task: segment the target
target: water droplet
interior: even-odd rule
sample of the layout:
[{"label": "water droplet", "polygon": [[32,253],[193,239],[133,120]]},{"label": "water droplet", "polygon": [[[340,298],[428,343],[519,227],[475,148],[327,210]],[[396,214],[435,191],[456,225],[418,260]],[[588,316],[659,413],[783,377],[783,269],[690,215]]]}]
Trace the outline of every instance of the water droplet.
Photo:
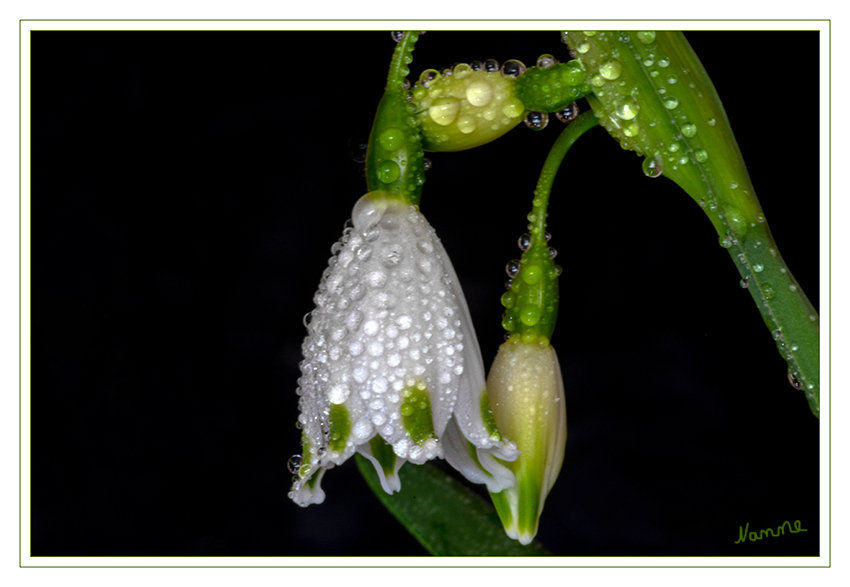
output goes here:
[{"label": "water droplet", "polygon": [[638,109],[637,105],[632,102],[618,102],[615,106],[616,114],[617,112],[618,117],[624,120],[630,120],[634,119],[637,115]]},{"label": "water droplet", "polygon": [[527,326],[533,326],[539,322],[541,315],[541,307],[532,303],[521,308],[520,313],[520,321]]},{"label": "water droplet", "polygon": [[482,62],[478,60],[473,60],[469,65],[471,70],[475,71],[479,71],[483,69],[483,64]]},{"label": "water droplet", "polygon": [[531,244],[531,234],[525,233],[519,237],[518,242],[518,246],[520,250],[524,252],[528,250]]},{"label": "water droplet", "polygon": [[731,181],[729,185],[732,190],[733,188],[733,190],[738,188],[738,183],[734,181]]},{"label": "water droplet", "polygon": [[475,120],[470,116],[462,116],[457,123],[457,127],[462,133],[467,134],[471,133],[475,130],[476,126]]},{"label": "water droplet", "polygon": [[622,65],[619,60],[613,58],[603,63],[599,68],[599,72],[606,80],[615,80],[619,78],[622,72]]},{"label": "water droplet", "polygon": [[472,74],[472,69],[469,64],[462,63],[454,65],[452,72],[452,76],[456,79],[463,79],[467,77]]},{"label": "water droplet", "polygon": [[714,127],[716,123],[716,121],[714,118],[707,120],[708,125]]},{"label": "water droplet", "polygon": [[555,57],[550,54],[542,54],[538,59],[536,63],[536,67],[543,69],[551,67],[558,64],[560,62]]},{"label": "water droplet", "polygon": [[310,324],[312,320],[312,314],[309,312],[303,316],[302,322],[305,328],[309,327]]},{"label": "water droplet", "polygon": [[803,389],[803,385],[797,378],[794,373],[789,371],[788,374],[788,379],[790,383],[795,389],[799,390]]},{"label": "water droplet", "polygon": [[663,162],[661,157],[657,154],[646,157],[642,164],[643,173],[648,177],[652,178],[656,178],[661,176],[663,172]]},{"label": "water droplet", "polygon": [[549,119],[548,114],[542,112],[532,111],[528,115],[524,121],[528,128],[538,131],[544,129],[548,124]]},{"label": "water droplet", "polygon": [[391,183],[397,180],[400,176],[400,169],[398,164],[394,161],[390,160],[386,160],[378,164],[377,173],[379,180],[384,183]]},{"label": "water droplet", "polygon": [[638,31],[636,35],[641,42],[645,44],[649,44],[653,42],[656,37],[655,31]]},{"label": "water droplet", "polygon": [[513,279],[508,279],[505,283],[505,289],[511,290],[512,286]]},{"label": "water droplet", "polygon": [[579,44],[576,48],[577,52],[581,54],[587,53],[588,52],[590,48],[590,44],[586,42]]},{"label": "water droplet", "polygon": [[511,260],[506,266],[506,272],[508,276],[512,279],[518,274],[521,267],[521,262],[518,260]]},{"label": "water droplet", "polygon": [[763,265],[759,263],[754,263],[756,264],[753,264],[752,268],[754,272],[759,273],[763,271],[764,267]]},{"label": "water droplet", "polygon": [[423,167],[426,171],[431,169],[433,165],[433,164],[431,160],[427,158],[426,157],[423,161]]},{"label": "water droplet", "polygon": [[451,97],[437,97],[431,104],[428,110],[429,117],[437,124],[443,126],[447,126],[454,122],[460,109],[461,104],[461,100]]},{"label": "water droplet", "polygon": [[746,279],[742,279],[739,283],[740,287],[745,289],[749,287],[749,281]]},{"label": "water droplet", "polygon": [[290,473],[297,474],[302,462],[302,458],[300,454],[296,454],[289,459],[287,463],[287,467]]},{"label": "water droplet", "polygon": [[390,268],[397,266],[401,262],[403,250],[403,248],[399,243],[395,243],[388,246],[384,252],[381,262],[385,267]]},{"label": "water droplet", "polygon": [[667,82],[671,84],[675,84],[678,80],[677,76],[675,74],[671,74],[667,79]]},{"label": "water droplet", "polygon": [[670,110],[675,109],[680,104],[677,98],[673,96],[666,96],[663,100],[664,107]]},{"label": "water droplet", "polygon": [[501,297],[501,302],[504,307],[510,309],[515,305],[516,299],[516,295],[511,291],[506,291]]},{"label": "water droplet", "polygon": [[404,37],[404,31],[392,31],[391,34],[392,39],[397,43],[401,41]]},{"label": "water droplet", "polygon": [[420,74],[419,81],[420,85],[425,88],[429,87],[430,82],[437,78],[439,76],[439,72],[435,69],[427,69]]},{"label": "water droplet", "polygon": [[572,103],[556,113],[556,116],[559,121],[563,123],[568,123],[574,120],[578,116],[579,112],[579,108],[576,102]]},{"label": "water droplet", "polygon": [[387,275],[384,271],[376,270],[371,272],[366,276],[366,280],[369,285],[374,288],[381,288],[386,284],[387,280]]},{"label": "water droplet", "polygon": [[485,71],[490,72],[500,71],[500,65],[498,61],[494,59],[489,59],[484,62],[483,67]]},{"label": "water droplet", "polygon": [[719,239],[720,246],[727,249],[732,247],[734,243],[734,239],[728,234]]},{"label": "water droplet", "polygon": [[524,282],[530,285],[534,285],[540,282],[543,276],[542,270],[539,266],[535,265],[531,265],[526,268],[523,268],[522,274],[521,276]]},{"label": "water droplet", "polygon": [[327,393],[328,401],[333,404],[343,404],[350,395],[350,387],[344,383],[339,383],[329,388]]},{"label": "water droplet", "polygon": [[556,258],[558,254],[558,250],[553,247],[549,247],[549,254],[552,259]]},{"label": "water droplet", "polygon": [[708,153],[706,150],[700,149],[695,151],[694,156],[696,161],[701,163],[707,161],[708,157]]},{"label": "water droplet", "polygon": [[640,130],[640,126],[634,121],[632,121],[623,128],[623,134],[628,137],[634,137],[638,135]]},{"label": "water droplet", "polygon": [[681,128],[682,134],[686,137],[690,138],[695,136],[697,132],[697,128],[695,124],[691,123],[686,123]]},{"label": "water droplet", "polygon": [[368,320],[364,325],[364,332],[370,336],[374,336],[379,331],[380,327],[376,320]]},{"label": "water droplet", "polygon": [[762,282],[762,291],[764,295],[765,300],[769,301],[774,299],[775,295],[772,285],[768,282]]},{"label": "water droplet", "polygon": [[658,66],[662,68],[666,68],[670,63],[669,59],[665,57],[662,57],[658,59]]},{"label": "water droplet", "polygon": [[487,105],[492,100],[494,93],[490,84],[486,81],[482,80],[478,80],[469,84],[466,91],[466,99],[471,105],[479,107]]},{"label": "water droplet", "polygon": [[404,144],[404,132],[395,128],[388,128],[381,133],[379,137],[379,142],[383,148],[389,151],[395,151],[401,148]]},{"label": "water droplet", "polygon": [[517,60],[508,60],[502,65],[501,74],[503,77],[516,78],[522,75],[526,70],[525,64]]},{"label": "water droplet", "polygon": [[797,290],[797,286],[793,284],[789,285],[789,290],[792,292],[796,292]]},{"label": "water droplet", "polygon": [[548,242],[550,241],[552,237],[551,233],[547,231],[547,232],[544,233],[544,238],[546,242]]}]

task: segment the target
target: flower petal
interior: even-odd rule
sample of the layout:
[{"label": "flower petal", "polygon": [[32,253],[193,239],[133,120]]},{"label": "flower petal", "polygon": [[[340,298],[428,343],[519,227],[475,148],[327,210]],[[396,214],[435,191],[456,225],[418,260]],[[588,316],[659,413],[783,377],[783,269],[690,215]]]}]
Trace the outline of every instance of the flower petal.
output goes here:
[{"label": "flower petal", "polygon": [[484,449],[478,448],[464,437],[455,419],[453,417],[449,422],[444,435],[441,439],[447,461],[473,483],[486,484],[489,492],[496,493],[515,485],[514,473],[507,468],[494,458],[494,454],[504,460],[515,460],[520,453],[515,450],[511,453],[508,447],[503,447]]},{"label": "flower petal", "polygon": [[536,536],[540,515],[549,492],[556,481],[563,462],[567,431],[564,387],[557,355],[553,347],[547,345],[519,343],[515,337],[502,345],[490,371],[488,379],[488,391],[491,395],[493,413],[501,431],[515,439],[522,453],[516,461],[507,465],[516,476],[517,486],[491,496],[508,535],[526,545]]},{"label": "flower petal", "polygon": [[373,465],[379,477],[381,485],[386,493],[392,494],[401,489],[401,483],[398,473],[401,467],[406,461],[406,459],[400,458],[394,453],[392,448],[383,441],[380,437],[375,437],[371,442],[358,446],[358,452],[368,459]]}]

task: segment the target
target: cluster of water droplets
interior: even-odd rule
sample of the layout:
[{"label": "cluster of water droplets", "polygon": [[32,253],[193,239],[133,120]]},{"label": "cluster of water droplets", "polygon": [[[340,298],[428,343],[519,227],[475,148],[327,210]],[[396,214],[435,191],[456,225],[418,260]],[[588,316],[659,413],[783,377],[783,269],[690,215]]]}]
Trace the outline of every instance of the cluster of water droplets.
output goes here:
[{"label": "cluster of water droplets", "polygon": [[[548,320],[548,314],[555,308],[543,308],[531,303],[523,304],[520,300],[520,291],[527,287],[535,287],[542,284],[544,288],[550,287],[562,271],[560,266],[554,264],[554,269],[547,270],[545,265],[552,265],[540,263],[538,258],[526,255],[528,259],[528,265],[524,267],[522,261],[518,259],[511,260],[506,265],[505,270],[509,279],[505,285],[507,291],[501,296],[501,303],[507,309],[502,318],[502,326],[507,332],[504,338],[508,339],[520,323],[529,326],[535,326],[541,319]],[[522,253],[527,253],[531,249],[534,238],[538,238],[538,227],[533,227],[530,223],[529,228],[532,232],[523,234],[518,238],[517,245]],[[556,259],[558,252],[554,247],[547,247],[549,259]],[[544,231],[542,235],[547,244],[553,236],[548,232]]]},{"label": "cluster of water droplets", "polygon": [[441,71],[429,69],[422,72],[417,82],[410,86],[408,97],[421,121],[425,148],[431,150],[458,150],[494,140],[518,124],[522,119],[525,110],[523,104],[515,97],[512,82],[526,71],[525,65],[516,60],[505,61],[504,65],[493,59],[460,63]]},{"label": "cluster of water droplets", "polygon": [[[688,69],[675,70],[670,59],[657,45],[655,31],[637,31],[633,37],[626,32],[583,31],[573,41],[576,48],[575,53],[587,68],[594,93],[609,106],[609,116],[600,118],[600,122],[613,134],[619,137],[622,148],[634,150],[645,156],[643,171],[648,177],[659,177],[667,168],[674,171],[685,165],[705,163],[711,154],[702,146],[698,131],[704,121],[710,129],[717,123],[715,119],[700,121],[692,120],[682,107],[677,91],[682,85],[687,90],[695,88],[695,84],[688,81],[690,73]],[[589,41],[594,37],[604,40],[610,35],[617,35],[616,40],[622,42],[647,73],[666,114],[660,115],[654,108],[645,108],[646,99],[623,66],[624,55],[615,50],[610,54],[595,54]],[[678,130],[678,135],[672,140],[659,141],[651,129],[671,121]],[[702,98],[702,93],[692,93],[698,98]]]},{"label": "cluster of water droplets", "polygon": [[[290,467],[297,471],[296,485],[315,471],[315,466],[327,468],[340,463],[377,434],[384,438],[398,456],[419,464],[443,453],[436,437],[415,444],[405,429],[403,405],[413,390],[428,390],[435,431],[441,433],[451,414],[464,370],[466,338],[469,326],[454,289],[459,286],[441,244],[433,229],[415,208],[395,201],[364,196],[354,208],[353,223],[348,223],[340,240],[331,247],[332,254],[314,298],[316,307],[304,320],[309,333],[301,347],[305,358],[301,363],[299,425],[304,427],[306,461],[315,465],[305,471],[300,456],[291,461]],[[333,405],[345,406],[351,428],[342,450],[333,450],[329,444],[331,430],[330,413]],[[408,404],[404,408],[408,412],[416,407]]]}]

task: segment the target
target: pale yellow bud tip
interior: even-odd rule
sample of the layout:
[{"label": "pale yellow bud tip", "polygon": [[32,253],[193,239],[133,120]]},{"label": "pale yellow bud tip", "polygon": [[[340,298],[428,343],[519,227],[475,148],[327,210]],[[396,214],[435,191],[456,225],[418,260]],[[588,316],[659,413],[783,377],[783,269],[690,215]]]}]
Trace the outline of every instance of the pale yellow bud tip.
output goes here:
[{"label": "pale yellow bud tip", "polygon": [[515,486],[491,495],[508,536],[528,545],[537,533],[538,523],[547,496],[559,474],[563,462],[567,431],[564,388],[557,355],[553,347],[534,344],[513,344],[509,342],[502,345],[489,373],[487,388],[495,421],[501,433],[515,441],[520,452],[519,458],[513,462],[504,464],[514,473],[517,482]]}]

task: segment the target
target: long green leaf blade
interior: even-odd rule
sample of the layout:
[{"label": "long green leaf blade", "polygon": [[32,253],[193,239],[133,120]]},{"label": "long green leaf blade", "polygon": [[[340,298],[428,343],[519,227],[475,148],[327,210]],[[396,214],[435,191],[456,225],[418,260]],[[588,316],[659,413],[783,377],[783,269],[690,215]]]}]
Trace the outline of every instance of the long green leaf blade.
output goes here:
[{"label": "long green leaf blade", "polygon": [[769,229],[721,101],[707,73],[682,33],[674,31],[585,31],[565,33],[565,38],[585,69],[594,92],[587,97],[601,123],[622,146],[645,156],[644,171],[651,176],[663,175],[677,183],[700,205],[718,232],[720,244],[728,250],[742,278],[741,285],[748,288],[788,367],[789,381],[798,389],[803,390],[812,412],[819,417],[819,317],[782,258]]},{"label": "long green leaf blade", "polygon": [[417,466],[405,465],[400,471],[402,490],[392,495],[384,492],[373,466],[367,459],[357,455],[358,467],[374,493],[387,508],[429,552],[435,555],[462,556],[545,556],[550,554],[535,542],[525,547],[506,536],[501,523],[493,507],[483,499],[435,467],[428,465]]}]

